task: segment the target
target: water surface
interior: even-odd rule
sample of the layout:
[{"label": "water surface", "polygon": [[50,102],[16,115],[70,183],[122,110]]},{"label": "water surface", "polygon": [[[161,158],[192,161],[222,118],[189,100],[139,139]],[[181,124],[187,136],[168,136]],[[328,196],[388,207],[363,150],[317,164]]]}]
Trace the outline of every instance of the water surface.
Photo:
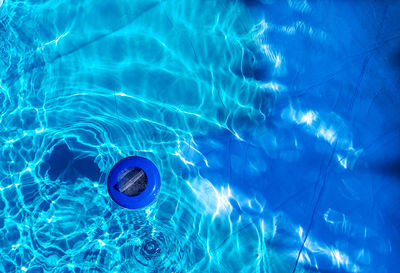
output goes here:
[{"label": "water surface", "polygon": [[[398,106],[400,102],[399,89],[399,4],[393,1],[253,1],[122,1],[6,1],[0,3],[0,98],[1,103],[0,122],[0,270],[6,272],[127,272],[134,270],[138,272],[395,272],[399,255],[399,161],[400,155]],[[160,171],[163,184],[158,200],[145,210],[133,211],[122,209],[109,198],[106,188],[107,173],[118,160],[129,155],[144,156],[154,161]]]}]

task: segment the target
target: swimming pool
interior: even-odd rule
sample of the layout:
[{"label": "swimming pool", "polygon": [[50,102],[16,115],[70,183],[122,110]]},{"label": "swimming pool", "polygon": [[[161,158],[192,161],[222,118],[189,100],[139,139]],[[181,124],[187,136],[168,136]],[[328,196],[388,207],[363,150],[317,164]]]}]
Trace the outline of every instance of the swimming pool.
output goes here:
[{"label": "swimming pool", "polygon": [[[83,1],[75,3],[61,0],[0,1],[0,142],[0,272],[357,272],[396,272],[400,250],[400,183],[399,47],[400,23],[396,18],[400,11],[400,4],[395,1],[321,1],[289,0],[237,1],[153,0]],[[143,210],[128,210],[120,207],[108,196],[106,182],[108,174],[115,163],[126,156],[141,156],[152,160],[160,171],[162,184],[157,200]]]}]

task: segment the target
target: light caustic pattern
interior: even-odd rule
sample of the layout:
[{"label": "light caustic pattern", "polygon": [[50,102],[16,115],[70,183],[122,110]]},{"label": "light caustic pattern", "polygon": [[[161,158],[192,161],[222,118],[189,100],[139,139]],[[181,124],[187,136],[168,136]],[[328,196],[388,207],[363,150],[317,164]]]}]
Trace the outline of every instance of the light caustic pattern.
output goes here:
[{"label": "light caustic pattern", "polygon": [[[36,3],[6,1],[2,8],[2,60],[1,171],[1,230],[2,234],[1,259],[5,270],[31,270],[59,272],[78,270],[82,272],[128,272],[135,267],[140,272],[232,272],[240,269],[253,273],[264,257],[260,230],[256,223],[246,226],[246,235],[240,238],[232,234],[241,226],[217,215],[229,204],[226,196],[216,191],[211,184],[196,180],[196,165],[189,161],[199,156],[206,160],[193,145],[193,135],[205,135],[212,130],[228,130],[236,139],[241,139],[242,124],[255,124],[267,118],[273,90],[277,84],[270,82],[260,84],[250,73],[265,65],[269,59],[262,53],[254,24],[242,3],[231,1],[151,1],[85,1],[74,5],[67,1],[44,1]],[[118,159],[131,155],[141,155],[152,159],[161,171],[163,186],[157,203],[143,212],[128,211],[115,206],[107,195],[105,183],[107,172]]]},{"label": "light caustic pattern", "polygon": [[[268,34],[306,37],[319,45],[327,38],[325,33],[300,21],[294,21],[287,25],[274,24],[250,13],[248,1],[77,1],[47,1],[4,1],[0,9],[0,55],[1,90],[0,140],[2,144],[0,166],[0,266],[4,271],[55,272],[207,272],[291,272],[297,257],[299,273],[318,268],[313,253],[328,257],[334,266],[352,271],[358,265],[333,246],[317,244],[310,238],[297,256],[307,228],[291,219],[277,208],[269,210],[266,206],[269,201],[259,192],[243,193],[232,178],[234,174],[221,175],[235,163],[227,167],[220,159],[226,151],[218,136],[226,136],[239,150],[243,148],[256,160],[249,170],[255,177],[267,169],[263,157],[279,158],[289,163],[299,157],[297,138],[288,131],[295,124],[335,149],[335,162],[347,168],[352,166],[361,151],[353,146],[352,139],[341,118],[334,114],[296,108],[288,99],[286,59],[273,44],[268,43]],[[119,208],[108,196],[105,183],[108,171],[119,159],[132,155],[139,155],[152,159],[160,170],[163,184],[157,201],[145,210],[131,211]],[[302,14],[311,11],[307,1],[287,1],[285,8]],[[338,212],[329,209],[323,216],[328,223],[338,224]],[[273,123],[270,118],[280,112],[282,125]],[[205,169],[216,170],[220,175],[203,175]],[[260,1],[267,5],[275,1]],[[339,135],[339,128],[346,135]],[[237,158],[244,157],[239,151]]]}]

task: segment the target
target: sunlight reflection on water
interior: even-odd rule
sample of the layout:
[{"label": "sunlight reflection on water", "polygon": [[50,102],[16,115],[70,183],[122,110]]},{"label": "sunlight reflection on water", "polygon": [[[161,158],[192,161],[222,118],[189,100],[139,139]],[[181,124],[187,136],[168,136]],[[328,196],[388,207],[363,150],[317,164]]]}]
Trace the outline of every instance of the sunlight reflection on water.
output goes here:
[{"label": "sunlight reflection on water", "polygon": [[[369,162],[367,141],[360,137],[358,116],[368,115],[352,109],[366,94],[357,95],[360,86],[349,81],[347,61],[356,58],[352,51],[343,58],[347,43],[335,36],[336,24],[318,21],[324,5],[305,1],[258,1],[266,4],[257,12],[251,8],[257,1],[194,1],[86,1],[74,6],[68,1],[49,0],[32,3],[21,1],[0,1],[1,94],[0,139],[2,143],[0,173],[0,230],[2,265],[4,270],[94,270],[104,272],[128,272],[133,268],[146,272],[367,272],[369,268],[381,268],[379,257],[391,254],[391,241],[382,235],[380,222],[364,222],[361,212],[370,210],[365,196],[373,196],[375,185],[363,186],[365,179],[355,176],[361,167]],[[109,199],[105,185],[107,173],[116,161],[130,155],[141,155],[156,162],[164,182],[158,201],[145,210],[131,211],[121,209]],[[336,23],[335,5],[323,2],[331,8]],[[373,109],[374,94],[367,107]],[[380,218],[381,212],[377,211],[371,218]]]}]

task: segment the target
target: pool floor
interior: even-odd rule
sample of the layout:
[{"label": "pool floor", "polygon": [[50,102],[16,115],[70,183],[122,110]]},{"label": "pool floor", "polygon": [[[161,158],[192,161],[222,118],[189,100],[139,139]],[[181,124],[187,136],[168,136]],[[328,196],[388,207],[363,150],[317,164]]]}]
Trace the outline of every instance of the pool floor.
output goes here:
[{"label": "pool floor", "polygon": [[[397,272],[400,247],[400,89],[400,1],[219,0],[152,0],[82,1],[50,0],[22,1],[0,0],[0,272],[220,272],[224,273],[283,272]],[[132,210],[122,208],[111,199],[107,190],[107,177],[114,164],[127,156],[142,156],[154,162],[161,174],[161,190],[156,200],[144,209]]]}]

